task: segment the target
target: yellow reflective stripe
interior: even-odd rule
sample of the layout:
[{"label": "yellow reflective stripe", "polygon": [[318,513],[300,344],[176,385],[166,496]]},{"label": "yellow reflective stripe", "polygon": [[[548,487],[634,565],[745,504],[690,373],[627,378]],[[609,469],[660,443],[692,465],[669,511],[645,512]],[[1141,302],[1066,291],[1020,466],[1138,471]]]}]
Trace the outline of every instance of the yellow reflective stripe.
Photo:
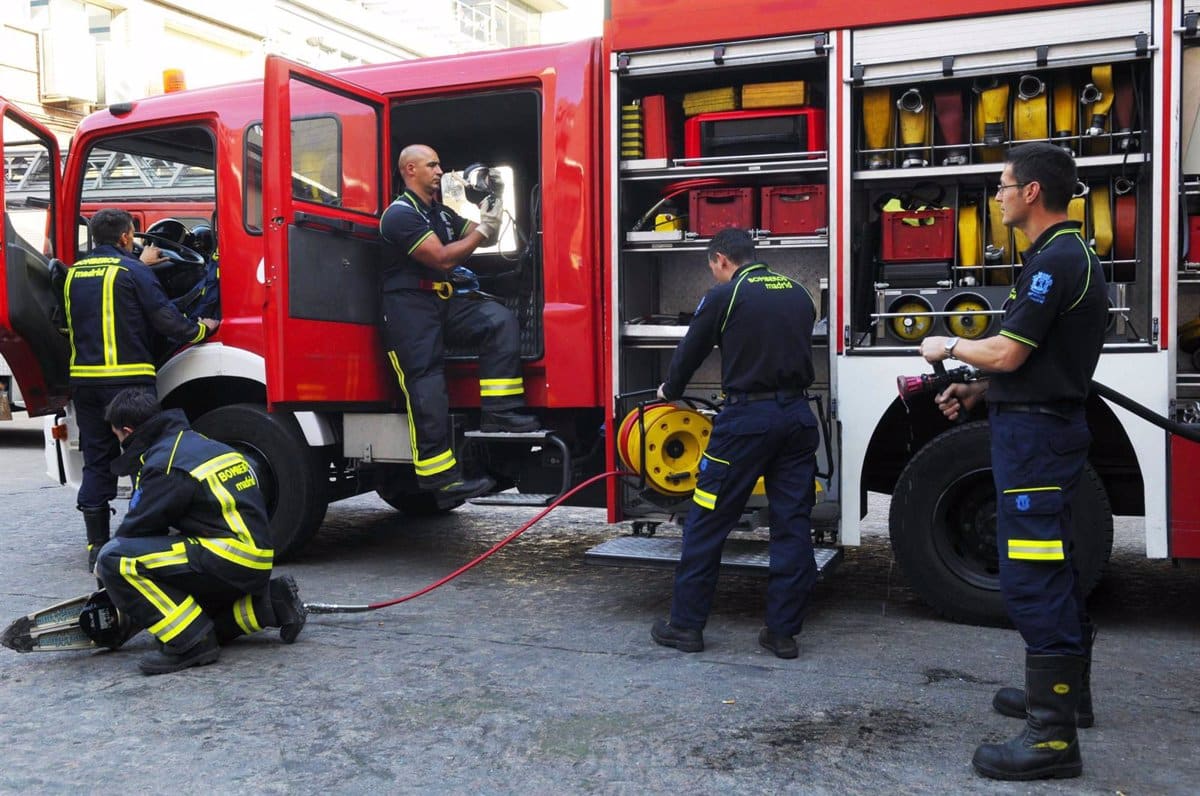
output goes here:
[{"label": "yellow reflective stripe", "polygon": [[388,351],[388,357],[397,376],[402,393],[405,397],[407,422],[409,427],[410,443],[413,459],[415,473],[419,476],[431,476],[451,469],[457,466],[457,461],[451,448],[427,460],[422,460],[419,455],[417,432],[413,417],[411,402],[406,386],[404,374],[394,351]]},{"label": "yellow reflective stripe", "polygon": [[414,468],[417,475],[421,475],[428,476],[440,473],[455,467],[457,463],[452,450],[449,449],[434,457],[426,460],[418,460],[414,461]]},{"label": "yellow reflective stripe", "polygon": [[195,537],[196,542],[210,552],[235,564],[253,569],[271,570],[273,561],[273,551],[259,549],[230,538]]},{"label": "yellow reflective stripe", "polygon": [[120,559],[119,572],[159,613],[165,616],[171,614],[177,607],[173,601],[154,583],[139,573],[137,559],[124,557]]},{"label": "yellow reflective stripe", "polygon": [[1009,539],[1008,544],[1008,558],[1014,560],[1030,560],[1051,561],[1064,560],[1062,540],[1047,540]]},{"label": "yellow reflective stripe", "polygon": [[248,463],[240,453],[230,451],[220,455],[204,462],[189,472],[192,477],[198,480],[204,480],[219,471],[232,466],[245,463],[249,467]]},{"label": "yellow reflective stripe", "polygon": [[201,607],[189,595],[172,613],[151,627],[147,630],[160,641],[166,643],[172,640],[179,635],[194,621],[202,615]]},{"label": "yellow reflective stripe", "polygon": [[178,434],[172,449],[166,469],[166,473],[170,473],[177,450],[182,439],[183,432],[182,429]]},{"label": "yellow reflective stripe", "polygon": [[75,363],[76,359],[75,332],[71,309],[70,288],[76,273],[72,268],[68,273],[63,287],[64,306],[66,317],[70,351],[69,369],[72,375],[76,367]]},{"label": "yellow reflective stripe", "polygon": [[134,363],[121,365],[79,365],[71,364],[70,369],[70,375],[85,378],[98,378],[118,376],[128,376],[139,375],[156,376],[155,366],[151,363]]},{"label": "yellow reflective stripe", "polygon": [[198,327],[198,333],[188,342],[197,343],[204,339],[208,331],[207,326],[199,322]]},{"label": "yellow reflective stripe", "polygon": [[1011,330],[1001,330],[999,334],[1034,348],[1038,347],[1037,343],[1027,338],[1010,331]]},{"label": "yellow reflective stripe", "polygon": [[731,463],[726,460],[716,457],[712,455],[707,452],[703,452],[702,456],[711,460],[717,462],[724,464],[728,466]]},{"label": "yellow reflective stripe", "polygon": [[717,495],[707,492],[698,488],[694,490],[693,502],[702,507],[711,510],[715,509]]},{"label": "yellow reflective stripe", "polygon": [[110,266],[104,277],[101,308],[104,361],[109,367],[117,366],[119,361],[117,343],[116,319],[114,293],[114,282],[120,270],[125,270],[118,267]]},{"label": "yellow reflective stripe", "polygon": [[1015,488],[1003,490],[1003,494],[1016,494],[1030,492],[1042,492],[1061,491],[1061,486],[1045,486],[1043,487],[1029,487]]},{"label": "yellow reflective stripe", "polygon": [[480,397],[498,397],[516,395],[522,395],[524,391],[522,377],[517,378],[495,379],[480,379]]},{"label": "yellow reflective stripe", "polygon": [[173,545],[169,550],[139,556],[137,560],[145,569],[152,569],[175,565],[185,565],[188,561],[184,543],[181,542]]},{"label": "yellow reflective stripe", "polygon": [[250,541],[252,537],[237,508],[236,501],[232,495],[225,487],[218,474],[214,473],[205,480],[210,490],[220,503],[223,517],[227,525],[237,538],[244,541]]},{"label": "yellow reflective stripe", "polygon": [[429,237],[434,234],[432,230],[430,230],[419,239],[416,242],[407,252],[408,255],[410,255]]},{"label": "yellow reflective stripe", "polygon": [[236,623],[243,632],[248,635],[263,629],[261,625],[258,621],[253,606],[253,597],[249,595],[234,602],[233,612]]}]

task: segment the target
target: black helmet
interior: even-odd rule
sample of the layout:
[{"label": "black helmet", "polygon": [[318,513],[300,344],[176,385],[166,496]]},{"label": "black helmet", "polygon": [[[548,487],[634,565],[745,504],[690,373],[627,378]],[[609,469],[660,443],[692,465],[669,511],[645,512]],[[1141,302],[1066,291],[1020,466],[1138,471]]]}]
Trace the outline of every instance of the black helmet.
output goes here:
[{"label": "black helmet", "polygon": [[215,236],[211,227],[206,224],[196,224],[189,233],[185,244],[194,250],[207,258],[213,253],[216,247],[216,243]]}]

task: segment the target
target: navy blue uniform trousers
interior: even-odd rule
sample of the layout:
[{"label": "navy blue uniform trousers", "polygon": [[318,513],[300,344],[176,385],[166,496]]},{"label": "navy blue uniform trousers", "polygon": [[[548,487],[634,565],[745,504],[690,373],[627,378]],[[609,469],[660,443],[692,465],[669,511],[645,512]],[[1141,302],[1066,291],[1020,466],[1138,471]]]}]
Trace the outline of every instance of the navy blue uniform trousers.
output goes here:
[{"label": "navy blue uniform trousers", "polygon": [[693,505],[685,523],[681,559],[676,572],[670,624],[678,628],[703,629],[709,615],[716,586],[723,543],[738,522],[758,478],[764,475],[769,506],[770,535],[766,625],[775,634],[794,635],[800,631],[817,574],[811,538],[811,512],[815,496],[816,451],[819,443],[818,425],[806,397],[729,403],[717,416],[701,465]]},{"label": "navy blue uniform trousers", "polygon": [[1056,415],[1006,411],[1002,404],[990,407],[992,462],[997,498],[997,535],[1001,588],[1008,612],[1031,654],[1084,655],[1081,622],[1087,618],[1072,555],[1075,532],[1088,533],[1096,529],[1072,528],[1071,503],[1085,465],[1091,438],[1083,408]]},{"label": "navy blue uniform trousers", "polygon": [[121,454],[121,446],[104,416],[108,404],[116,394],[132,386],[140,386],[150,393],[154,392],[154,385],[118,385],[75,386],[71,392],[79,435],[80,450],[84,461],[80,487],[77,496],[77,507],[88,508],[106,506],[116,495],[118,478],[110,471],[111,463]]}]

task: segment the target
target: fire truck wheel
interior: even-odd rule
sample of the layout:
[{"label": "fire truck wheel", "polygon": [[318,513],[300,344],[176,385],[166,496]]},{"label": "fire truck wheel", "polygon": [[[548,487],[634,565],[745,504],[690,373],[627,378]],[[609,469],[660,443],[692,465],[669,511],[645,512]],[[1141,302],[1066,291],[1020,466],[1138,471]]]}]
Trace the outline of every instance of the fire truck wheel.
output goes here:
[{"label": "fire truck wheel", "polygon": [[276,561],[285,560],[296,555],[319,528],[328,506],[326,466],[318,451],[308,445],[295,418],[288,413],[269,413],[258,404],[235,404],[217,408],[199,417],[192,425],[195,430],[232,447],[244,455],[253,467],[266,500]]},{"label": "fire truck wheel", "polygon": [[[985,422],[972,422],[937,436],[918,451],[902,471],[891,500],[889,523],[892,550],[912,589],[942,616],[955,621],[981,625],[1003,626],[1010,625],[999,589],[995,491],[991,473],[989,425]],[[1088,531],[1076,534],[1074,554],[1083,592],[1088,594],[1099,581],[1111,553],[1113,537],[1112,513],[1102,481],[1089,463],[1085,469],[1071,505],[1076,528]]]}]

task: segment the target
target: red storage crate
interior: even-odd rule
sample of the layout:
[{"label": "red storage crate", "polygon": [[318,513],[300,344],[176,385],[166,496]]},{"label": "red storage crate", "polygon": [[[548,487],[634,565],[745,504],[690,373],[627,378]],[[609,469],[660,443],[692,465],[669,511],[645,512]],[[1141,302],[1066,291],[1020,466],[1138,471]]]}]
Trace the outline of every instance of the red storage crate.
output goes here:
[{"label": "red storage crate", "polygon": [[722,111],[697,114],[686,121],[684,148],[686,158],[764,155],[802,151],[824,152],[825,148],[825,113],[823,109],[804,106],[783,109]]},{"label": "red storage crate", "polygon": [[935,208],[926,210],[890,212],[882,212],[882,233],[881,262],[914,262],[949,261],[954,260],[955,236],[955,214],[953,208]]},{"label": "red storage crate", "polygon": [[742,188],[721,188],[692,190],[689,195],[689,230],[701,236],[710,236],[725,228],[734,227],[748,230],[754,227],[757,214],[755,204],[757,189],[750,187]]},{"label": "red storage crate", "polygon": [[807,185],[764,186],[761,190],[761,227],[773,235],[788,234],[812,235],[821,230],[827,230],[828,220],[825,185]]},{"label": "red storage crate", "polygon": [[1200,215],[1192,215],[1188,217],[1189,240],[1188,253],[1185,260],[1192,263],[1200,263]]}]

